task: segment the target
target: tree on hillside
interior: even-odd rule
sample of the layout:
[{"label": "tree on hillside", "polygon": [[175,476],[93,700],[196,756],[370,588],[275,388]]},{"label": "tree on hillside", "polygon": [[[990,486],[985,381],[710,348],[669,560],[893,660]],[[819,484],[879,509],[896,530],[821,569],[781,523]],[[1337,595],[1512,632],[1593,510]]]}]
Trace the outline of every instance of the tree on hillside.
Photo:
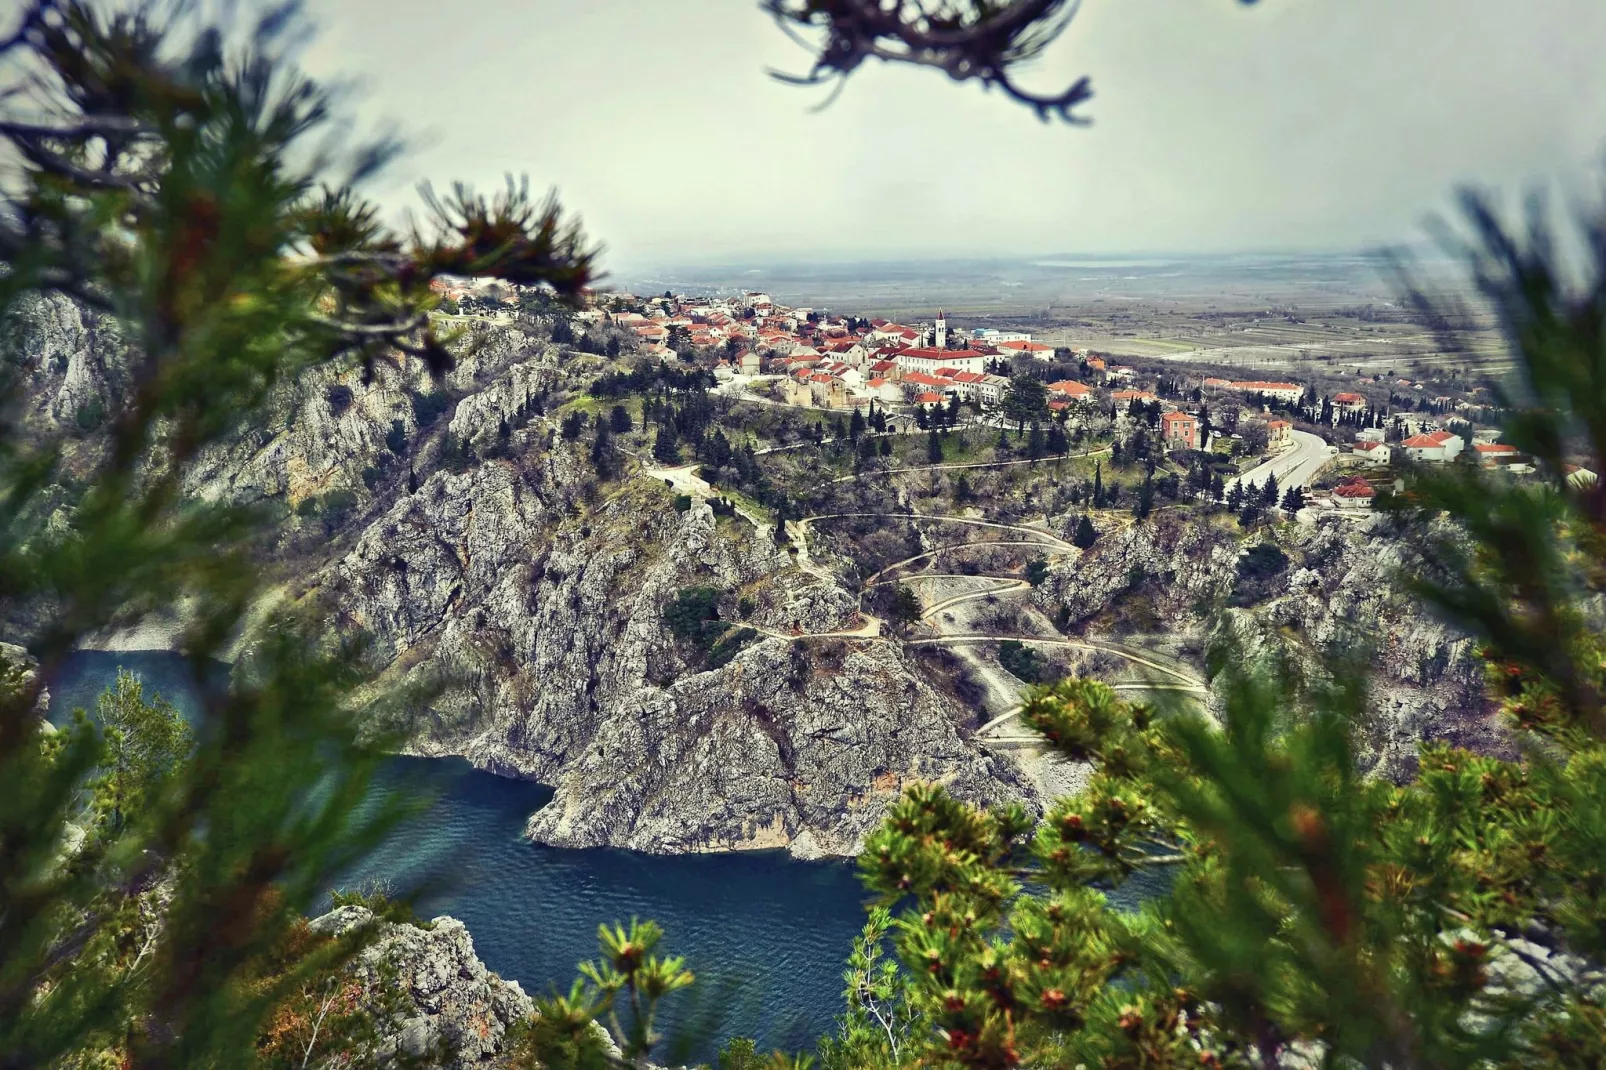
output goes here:
[{"label": "tree on hillside", "polygon": [[1089,516],[1084,513],[1080,518],[1072,540],[1074,545],[1084,550],[1090,548],[1096,540],[1098,536]]},{"label": "tree on hillside", "polygon": [[1105,493],[1102,476],[1102,462],[1096,460],[1092,494],[1092,503],[1095,508],[1102,508],[1105,504]]},{"label": "tree on hillside", "polygon": [[1145,520],[1151,515],[1153,509],[1154,495],[1154,485],[1152,472],[1146,474],[1133,510],[1135,518],[1140,521]]},{"label": "tree on hillside", "polygon": [[779,547],[785,547],[789,541],[786,529],[787,517],[787,508],[786,503],[783,498],[775,506],[775,525],[772,532],[773,543]]},{"label": "tree on hillside", "polygon": [[1027,423],[1047,418],[1047,392],[1043,382],[1027,374],[1017,374],[1011,377],[1001,402],[1000,410],[1005,418],[1016,423],[1018,436],[1023,431]]},{"label": "tree on hillside", "polygon": [[1261,485],[1259,489],[1259,498],[1261,503],[1268,506],[1275,506],[1279,499],[1279,486],[1274,472],[1268,474],[1267,478]]},{"label": "tree on hillside", "polygon": [[620,464],[609,423],[599,419],[596,423],[596,432],[590,451],[590,458],[599,479],[605,481],[615,478],[620,472]]},{"label": "tree on hillside", "polygon": [[867,425],[864,414],[856,406],[852,413],[849,425],[848,434],[850,441],[857,443],[860,437],[864,434]]},{"label": "tree on hillside", "polygon": [[1056,419],[1050,421],[1047,431],[1046,448],[1048,452],[1058,457],[1062,457],[1069,451],[1069,443],[1063,428],[1063,421]]},{"label": "tree on hillside", "polygon": [[920,621],[923,609],[919,599],[909,587],[901,583],[896,585],[890,615],[891,619],[899,629],[900,634],[907,634],[910,628]]},{"label": "tree on hillside", "polygon": [[681,453],[677,435],[672,424],[666,424],[657,431],[653,447],[653,457],[659,464],[669,466],[678,465],[681,461]]},{"label": "tree on hillside", "polygon": [[1033,421],[1030,428],[1027,446],[1027,457],[1034,461],[1042,458],[1046,452],[1046,444],[1043,430],[1039,422]]},{"label": "tree on hillside", "polygon": [[928,432],[926,445],[927,449],[927,459],[930,464],[941,464],[944,459],[943,445],[937,431],[933,429]]},{"label": "tree on hillside", "polygon": [[622,404],[616,404],[611,407],[609,415],[609,428],[615,434],[626,434],[633,430],[633,423],[628,409]]}]

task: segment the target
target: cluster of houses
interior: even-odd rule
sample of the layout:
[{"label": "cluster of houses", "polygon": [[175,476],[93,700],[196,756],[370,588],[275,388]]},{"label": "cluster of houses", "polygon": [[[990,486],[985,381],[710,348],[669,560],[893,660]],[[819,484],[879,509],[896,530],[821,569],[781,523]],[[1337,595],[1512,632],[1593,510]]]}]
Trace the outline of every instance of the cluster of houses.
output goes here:
[{"label": "cluster of houses", "polygon": [[972,331],[968,338],[950,337],[944,312],[932,324],[913,326],[885,320],[835,316],[814,309],[787,307],[761,291],[714,298],[637,297],[626,294],[603,295],[598,306],[580,314],[590,321],[607,320],[634,333],[647,355],[670,357],[693,351],[715,350],[714,373],[719,378],[768,374],[777,378],[780,399],[788,404],[841,409],[879,404],[937,404],[954,397],[987,405],[998,403],[1008,379],[986,370],[996,362],[1021,355],[1046,361],[1055,357],[1054,347],[1034,342],[1028,333],[988,329]]}]

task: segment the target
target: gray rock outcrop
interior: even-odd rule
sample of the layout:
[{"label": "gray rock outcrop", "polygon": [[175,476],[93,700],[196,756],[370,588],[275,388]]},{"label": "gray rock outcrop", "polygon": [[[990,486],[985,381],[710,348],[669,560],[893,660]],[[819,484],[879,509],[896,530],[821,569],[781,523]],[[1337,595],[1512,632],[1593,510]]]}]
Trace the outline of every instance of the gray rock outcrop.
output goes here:
[{"label": "gray rock outcrop", "polygon": [[363,925],[377,924],[377,936],[347,967],[347,974],[365,993],[368,1006],[385,1009],[383,1019],[376,1023],[380,1038],[375,1050],[366,1055],[381,1067],[402,1058],[429,1058],[429,1065],[446,1070],[465,1070],[507,1066],[507,1030],[534,1013],[534,1006],[516,981],[506,981],[483,965],[464,924],[448,916],[436,917],[427,928],[408,924],[375,921],[371,910],[353,905],[338,908],[309,923],[314,932],[335,937]]}]

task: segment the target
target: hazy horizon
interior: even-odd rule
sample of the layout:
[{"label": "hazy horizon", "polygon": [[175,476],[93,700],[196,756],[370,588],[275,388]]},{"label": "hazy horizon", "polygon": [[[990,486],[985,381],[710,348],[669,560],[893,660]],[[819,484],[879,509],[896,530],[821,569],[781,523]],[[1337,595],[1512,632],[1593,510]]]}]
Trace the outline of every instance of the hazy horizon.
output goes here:
[{"label": "hazy horizon", "polygon": [[866,66],[827,109],[812,111],[825,94],[776,84],[765,71],[806,69],[808,58],[747,0],[545,0],[538,4],[485,0],[449,11],[420,0],[310,0],[321,31],[307,59],[314,74],[359,78],[364,120],[398,124],[415,146],[375,190],[390,205],[412,204],[417,181],[465,179],[484,189],[525,173],[537,189],[553,185],[608,251],[604,265],[615,275],[761,258],[829,263],[1100,254],[1359,251],[1418,238],[1423,219],[1446,212],[1456,187],[1473,182],[1514,194],[1543,182],[1577,194],[1594,186],[1606,137],[1605,5],[1592,0],[1534,0],[1517,13],[1499,0],[1265,0],[1250,9],[1228,0],[1087,0],[1079,19],[1028,78],[1045,89],[1086,73],[1094,79],[1088,129],[1043,123],[1003,98],[924,70]]}]

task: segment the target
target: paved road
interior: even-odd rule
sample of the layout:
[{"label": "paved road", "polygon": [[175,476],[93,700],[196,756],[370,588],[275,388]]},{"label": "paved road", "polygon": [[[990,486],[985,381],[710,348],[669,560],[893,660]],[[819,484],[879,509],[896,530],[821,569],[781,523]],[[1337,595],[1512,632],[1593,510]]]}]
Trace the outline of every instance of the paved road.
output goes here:
[{"label": "paved road", "polygon": [[1229,491],[1233,484],[1241,481],[1246,487],[1263,485],[1269,476],[1275,474],[1278,487],[1285,490],[1292,485],[1308,486],[1322,468],[1332,461],[1333,454],[1330,447],[1320,436],[1296,430],[1292,432],[1294,446],[1225,484]]}]

